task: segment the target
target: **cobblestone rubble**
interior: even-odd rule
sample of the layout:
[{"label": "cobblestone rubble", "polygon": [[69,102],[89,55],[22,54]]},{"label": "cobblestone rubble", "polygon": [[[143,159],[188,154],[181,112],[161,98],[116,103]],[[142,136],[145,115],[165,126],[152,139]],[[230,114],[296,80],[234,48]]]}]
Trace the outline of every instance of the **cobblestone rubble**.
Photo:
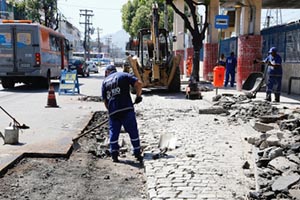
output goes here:
[{"label": "cobblestone rubble", "polygon": [[293,108],[283,107],[278,104],[274,104],[263,101],[254,101],[236,96],[230,97],[218,97],[218,103],[214,104],[231,110],[228,122],[233,124],[250,123],[256,131],[256,134],[247,136],[247,141],[252,144],[255,158],[255,168],[256,190],[248,192],[251,199],[269,200],[274,199],[300,199],[300,126],[299,117],[300,115],[299,108]]},{"label": "cobblestone rubble", "polygon": [[[174,100],[172,104],[165,97],[162,96],[149,99],[145,98],[142,104],[136,106],[138,121],[142,144],[145,148],[145,171],[147,179],[147,186],[150,200],[163,199],[209,199],[213,200],[220,199],[246,199],[249,189],[253,187],[253,178],[245,177],[245,171],[242,167],[245,161],[249,160],[249,155],[250,147],[243,139],[246,132],[243,126],[235,126],[228,124],[226,117],[215,115],[199,115],[199,109],[211,107],[211,103],[201,100],[192,101],[181,99]],[[153,159],[153,155],[159,151],[158,146],[160,135],[168,132],[177,138],[176,149],[168,151],[163,155],[157,159]]]}]

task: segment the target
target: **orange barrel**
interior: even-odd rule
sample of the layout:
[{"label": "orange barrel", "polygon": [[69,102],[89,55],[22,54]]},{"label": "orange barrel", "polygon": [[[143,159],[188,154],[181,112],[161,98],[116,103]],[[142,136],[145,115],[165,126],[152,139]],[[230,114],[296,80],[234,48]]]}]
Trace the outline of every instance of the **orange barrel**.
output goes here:
[{"label": "orange barrel", "polygon": [[219,66],[221,65],[214,67],[213,72],[214,73],[213,76],[213,83],[214,87],[223,87],[224,83],[225,71],[225,67],[223,66]]}]

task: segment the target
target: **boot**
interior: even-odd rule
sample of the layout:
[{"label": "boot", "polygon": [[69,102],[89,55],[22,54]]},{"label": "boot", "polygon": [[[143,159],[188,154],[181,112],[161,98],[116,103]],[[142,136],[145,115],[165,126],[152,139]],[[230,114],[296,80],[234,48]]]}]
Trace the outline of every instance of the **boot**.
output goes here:
[{"label": "boot", "polygon": [[280,102],[280,94],[275,94],[275,102]]},{"label": "boot", "polygon": [[271,95],[272,94],[268,93],[267,92],[265,100],[271,102]]},{"label": "boot", "polygon": [[119,162],[118,157],[118,152],[113,152],[112,154],[111,152],[112,161],[115,162]]},{"label": "boot", "polygon": [[143,157],[139,151],[138,153],[134,153],[134,155],[137,160],[137,161],[142,162],[143,162]]}]

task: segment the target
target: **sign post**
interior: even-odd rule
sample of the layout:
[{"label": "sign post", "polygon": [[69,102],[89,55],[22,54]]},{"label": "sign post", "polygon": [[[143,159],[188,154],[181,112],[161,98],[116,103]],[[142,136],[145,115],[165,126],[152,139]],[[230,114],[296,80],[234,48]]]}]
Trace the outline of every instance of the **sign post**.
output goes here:
[{"label": "sign post", "polygon": [[[228,28],[229,20],[229,16],[227,15],[216,15],[215,18],[215,27],[216,29],[220,29],[219,36],[219,40],[218,57],[218,62],[220,58],[221,44],[222,30]],[[214,85],[216,88],[216,96],[218,93],[218,87],[220,87],[223,85],[224,79],[224,75],[225,69],[224,67],[216,66],[214,69]]]},{"label": "sign post", "polygon": [[220,58],[221,42],[222,31],[223,29],[227,29],[229,24],[229,16],[227,15],[216,15],[215,18],[215,28],[217,29],[221,29],[221,31],[219,33],[219,46],[218,55],[218,59]]}]

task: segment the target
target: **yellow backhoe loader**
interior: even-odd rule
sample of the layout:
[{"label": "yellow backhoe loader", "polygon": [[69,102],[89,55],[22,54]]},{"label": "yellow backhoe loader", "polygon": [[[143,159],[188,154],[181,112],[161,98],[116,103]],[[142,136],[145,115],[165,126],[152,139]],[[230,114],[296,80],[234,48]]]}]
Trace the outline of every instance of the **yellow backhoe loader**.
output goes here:
[{"label": "yellow backhoe loader", "polygon": [[[167,30],[158,27],[159,21],[159,17],[158,8],[157,4],[154,4],[152,10],[151,28],[143,29],[139,30],[137,41],[135,45],[132,44],[128,46],[136,46],[137,56],[132,56],[130,55],[127,57],[129,65],[129,70],[139,79],[143,82],[143,87],[146,88],[166,89],[171,92],[179,92],[181,88],[180,81],[180,71],[179,67],[180,59],[180,55],[174,56],[170,47],[170,40],[169,35]],[[132,48],[127,48],[128,50],[132,50]]]}]

